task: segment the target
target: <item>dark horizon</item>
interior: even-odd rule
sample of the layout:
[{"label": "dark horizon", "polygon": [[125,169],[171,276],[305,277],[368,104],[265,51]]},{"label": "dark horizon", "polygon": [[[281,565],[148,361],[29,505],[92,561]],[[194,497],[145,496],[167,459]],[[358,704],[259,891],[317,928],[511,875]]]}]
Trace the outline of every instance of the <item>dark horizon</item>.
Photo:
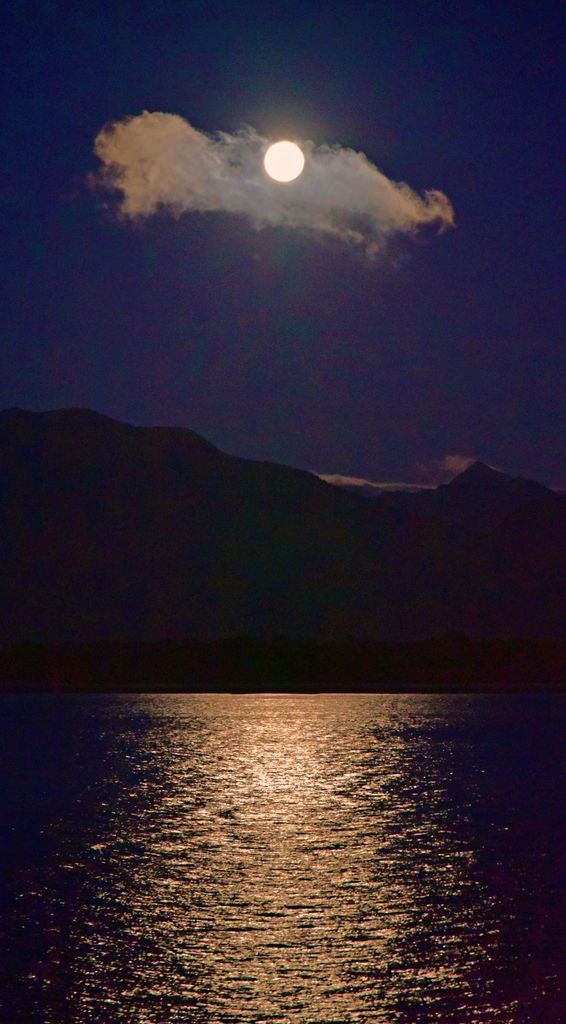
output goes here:
[{"label": "dark horizon", "polygon": [[563,638],[564,616],[563,562],[566,498],[535,481],[510,477],[477,462],[442,487],[417,491],[388,490],[370,498],[280,463],[249,460],[223,452],[195,432],[178,428],[138,428],[92,412],[63,410],[57,413],[0,413],[0,456],[3,574],[0,589],[0,639],[35,641],[214,639],[237,634],[307,636],[322,639],[365,638],[404,641],[459,631],[485,639],[501,637],[555,639]]},{"label": "dark horizon", "polygon": [[[507,473],[503,468],[494,466],[479,459],[464,458],[450,466],[431,466],[431,473],[436,473],[436,479],[417,481],[370,481],[365,479],[325,473],[315,470],[280,462],[274,464],[309,473],[326,483],[348,489],[355,493],[371,493],[371,489],[387,491],[408,491],[433,490],[446,485],[464,474],[469,475],[469,471],[486,471],[488,476],[494,474],[531,483],[537,483],[557,493],[566,492],[566,487],[554,487],[535,477],[527,479],[520,474]],[[14,405],[0,409],[0,417],[12,414],[33,415],[80,414],[91,415],[120,425],[151,430],[184,430],[225,454],[239,458],[245,458],[240,452],[222,450],[208,438],[199,434],[189,425],[175,425],[163,422],[148,424],[122,420],[96,409],[78,406],[32,409]],[[251,462],[269,462],[273,460],[250,458]]]}]

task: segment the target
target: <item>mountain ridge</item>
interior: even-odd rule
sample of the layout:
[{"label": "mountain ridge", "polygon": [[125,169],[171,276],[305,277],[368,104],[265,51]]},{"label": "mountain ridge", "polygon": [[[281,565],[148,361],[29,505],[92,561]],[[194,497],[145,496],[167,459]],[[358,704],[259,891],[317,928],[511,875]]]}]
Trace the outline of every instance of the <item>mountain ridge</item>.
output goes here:
[{"label": "mountain ridge", "polygon": [[495,528],[514,508],[558,493],[538,482],[507,474],[480,461],[476,461],[447,483],[443,483],[434,488],[428,488],[416,491],[392,491],[372,495],[373,501],[400,511],[415,511],[448,521],[472,532],[486,533]]},{"label": "mountain ridge", "polygon": [[[487,501],[476,470],[464,480],[467,497],[445,508],[451,485],[425,494],[442,495],[441,515],[431,501],[404,501],[392,494],[370,501],[319,479],[316,475],[279,464],[229,455],[185,427],[135,427],[86,409],[34,413],[21,410],[0,412],[0,555],[4,570],[0,584],[0,641],[57,641],[211,638],[247,633],[258,636],[277,634],[326,638],[354,636],[393,640],[420,639],[460,629],[479,636],[502,635],[560,637],[563,606],[558,570],[563,549],[564,502],[540,484],[507,485],[504,473],[502,499]],[[532,562],[525,561],[525,528],[531,535]],[[517,514],[531,506],[527,527]],[[461,510],[470,507],[469,523]]]}]

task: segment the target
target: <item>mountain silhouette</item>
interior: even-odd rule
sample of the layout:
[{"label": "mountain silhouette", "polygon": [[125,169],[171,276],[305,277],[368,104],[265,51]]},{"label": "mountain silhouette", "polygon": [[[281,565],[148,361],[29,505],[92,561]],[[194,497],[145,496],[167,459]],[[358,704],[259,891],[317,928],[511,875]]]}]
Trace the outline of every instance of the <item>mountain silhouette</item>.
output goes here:
[{"label": "mountain silhouette", "polygon": [[416,491],[393,491],[376,495],[373,499],[383,506],[403,511],[418,511],[426,515],[445,520],[475,533],[486,533],[498,526],[515,509],[554,494],[551,490],[536,482],[510,476],[477,460],[450,482],[433,489],[424,489]]},{"label": "mountain silhouette", "polygon": [[247,633],[258,636],[369,637],[406,640],[460,630],[479,635],[560,637],[564,616],[563,573],[565,500],[540,485],[513,479],[476,463],[448,485],[397,502],[397,494],[373,501],[321,481],[314,474],[273,463],[251,461],[224,453],[197,434],[182,428],[130,426],[89,410],[73,409],[36,413],[13,409],[0,413],[0,641],[49,641],[211,638]]}]

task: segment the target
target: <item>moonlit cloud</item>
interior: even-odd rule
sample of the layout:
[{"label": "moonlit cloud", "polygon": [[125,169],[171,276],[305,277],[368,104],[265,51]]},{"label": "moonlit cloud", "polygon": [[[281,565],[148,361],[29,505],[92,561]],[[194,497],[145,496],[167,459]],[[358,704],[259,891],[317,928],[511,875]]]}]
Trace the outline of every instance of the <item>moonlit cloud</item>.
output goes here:
[{"label": "moonlit cloud", "polygon": [[441,462],[441,467],[444,472],[452,476],[457,476],[463,472],[477,460],[474,457],[460,454],[455,454],[453,455],[446,455]]},{"label": "moonlit cloud", "polygon": [[300,142],[307,162],[302,176],[291,184],[281,185],[269,179],[263,168],[263,155],[271,142],[250,128],[233,134],[220,132],[210,136],[196,129],[178,115],[159,112],[146,112],[105,126],[95,139],[95,152],[102,165],[93,180],[117,194],[119,212],[126,218],[148,217],[162,209],[176,216],[195,211],[222,211],[246,217],[254,227],[279,226],[331,235],[361,250],[370,258],[382,251],[387,239],[394,235],[415,233],[422,226],[431,225],[442,231],[454,225],[452,204],[442,192],[432,189],[420,196],[407,185],[389,180],[364,154],[344,147]]},{"label": "moonlit cloud", "polygon": [[417,491],[431,489],[434,485],[408,483],[391,481],[383,482],[370,481],[364,478],[360,478],[338,474],[319,474],[317,476],[322,480],[330,484],[341,487],[358,488],[366,490],[375,490],[376,492],[405,490],[406,491]]},{"label": "moonlit cloud", "polygon": [[[426,481],[435,480],[435,486],[441,483],[448,483],[478,461],[478,457],[466,454],[454,453],[423,463],[418,464],[416,468],[419,476]],[[502,473],[501,468],[490,463],[485,463],[492,469]]]}]

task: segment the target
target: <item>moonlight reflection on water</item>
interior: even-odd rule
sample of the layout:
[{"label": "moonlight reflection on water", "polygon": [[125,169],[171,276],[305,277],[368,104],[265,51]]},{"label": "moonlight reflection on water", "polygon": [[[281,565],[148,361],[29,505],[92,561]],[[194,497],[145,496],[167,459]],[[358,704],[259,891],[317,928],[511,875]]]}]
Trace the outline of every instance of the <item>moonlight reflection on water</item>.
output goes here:
[{"label": "moonlight reflection on water", "polygon": [[[552,954],[541,971],[521,949],[512,951],[507,929],[518,913],[517,934],[541,929],[549,898],[539,887],[547,846],[528,847],[528,856],[508,845],[509,811],[518,795],[509,776],[494,775],[490,749],[481,746],[487,721],[496,734],[508,721],[514,698],[473,698],[345,695],[297,696],[164,695],[136,697],[64,698],[67,712],[75,700],[70,756],[87,759],[97,768],[73,796],[72,809],[51,825],[49,857],[32,869],[35,897],[22,895],[21,928],[41,914],[44,940],[23,985],[31,1022],[167,1024],[171,1022],[327,1024],[339,1022],[524,1024],[555,1024],[559,996]],[[527,1015],[525,992],[538,1016]],[[538,879],[523,876],[530,863]],[[497,806],[503,789],[507,811]]]}]

